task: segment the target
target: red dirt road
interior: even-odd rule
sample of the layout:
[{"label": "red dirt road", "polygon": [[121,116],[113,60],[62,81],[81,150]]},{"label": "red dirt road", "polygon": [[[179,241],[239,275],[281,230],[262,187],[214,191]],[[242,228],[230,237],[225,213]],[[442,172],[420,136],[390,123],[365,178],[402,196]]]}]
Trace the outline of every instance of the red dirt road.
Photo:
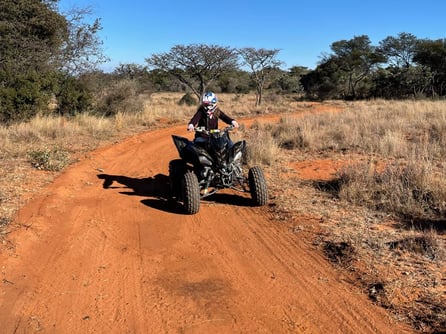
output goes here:
[{"label": "red dirt road", "polygon": [[188,135],[183,126],[146,133],[94,152],[68,169],[21,210],[15,223],[21,226],[9,235],[14,247],[4,247],[0,255],[1,278],[0,285],[0,333],[316,333],[397,333],[412,332],[408,328],[395,323],[384,310],[371,304],[368,299],[350,286],[340,281],[339,276],[302,235],[291,233],[282,223],[269,221],[264,208],[250,207],[249,197],[236,194],[222,193],[207,201],[203,201],[200,212],[192,216],[186,215],[166,200],[167,162],[177,156],[170,134]]}]

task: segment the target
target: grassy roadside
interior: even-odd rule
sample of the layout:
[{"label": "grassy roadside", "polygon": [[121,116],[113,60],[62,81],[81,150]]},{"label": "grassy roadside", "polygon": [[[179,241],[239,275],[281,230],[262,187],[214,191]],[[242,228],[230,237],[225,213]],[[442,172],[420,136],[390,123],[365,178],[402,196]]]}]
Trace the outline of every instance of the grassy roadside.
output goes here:
[{"label": "grassy roadside", "polygon": [[[325,255],[350,283],[359,285],[372,301],[388,309],[399,319],[410,323],[421,332],[437,332],[446,330],[445,259],[445,224],[446,186],[444,182],[446,139],[446,102],[388,102],[384,101],[314,104],[296,101],[293,97],[267,96],[261,108],[254,108],[254,96],[220,94],[221,108],[236,118],[282,114],[280,123],[255,123],[239,132],[249,143],[251,164],[261,164],[268,173],[271,192],[271,216],[278,221],[286,220],[292,224],[292,233],[308,232],[311,227],[301,223],[303,215],[318,222],[317,229],[311,231],[313,245]],[[59,117],[37,117],[28,123],[0,129],[0,241],[7,242],[7,236],[16,211],[44,185],[52,181],[64,167],[100,146],[119,141],[128,136],[162,126],[186,122],[195,111],[195,107],[178,106],[181,94],[160,93],[145,97],[142,110],[136,112],[118,113],[113,117],[105,118],[83,115],[70,119]],[[303,177],[298,163],[321,161],[332,163],[337,172],[329,178]]]},{"label": "grassy roadside", "polygon": [[[373,302],[387,309],[398,319],[409,323],[420,332],[437,333],[446,331],[446,269],[444,265],[446,257],[445,238],[446,225],[445,140],[446,102],[396,102],[372,101],[347,104],[342,113],[315,114],[304,117],[284,117],[279,124],[260,126],[254,130],[253,138],[266,137],[263,142],[276,147],[268,150],[281,152],[276,160],[270,159],[270,184],[275,195],[273,215],[280,221],[292,222],[290,228],[294,233],[313,232],[313,243],[342,274],[345,280],[360,287]],[[312,172],[331,166],[334,171],[329,177],[323,174],[305,175],[303,165],[310,166]],[[318,224],[308,225],[302,223],[302,218],[310,217]]]}]

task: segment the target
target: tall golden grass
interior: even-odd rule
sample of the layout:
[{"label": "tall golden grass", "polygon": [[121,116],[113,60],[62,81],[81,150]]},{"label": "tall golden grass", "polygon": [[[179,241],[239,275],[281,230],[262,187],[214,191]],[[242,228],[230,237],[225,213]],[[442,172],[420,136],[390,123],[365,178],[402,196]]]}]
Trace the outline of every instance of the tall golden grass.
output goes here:
[{"label": "tall golden grass", "polygon": [[[288,115],[276,124],[266,124],[252,128],[251,138],[269,138],[262,141],[252,141],[256,145],[268,145],[281,152],[281,160],[270,158],[268,154],[262,155],[272,167],[269,181],[276,198],[277,215],[283,220],[293,221],[295,216],[303,212],[320,218],[324,233],[317,237],[324,253],[338,266],[344,268],[353,281],[358,280],[362,288],[372,301],[392,311],[398,319],[403,319],[422,332],[443,332],[446,328],[446,310],[444,268],[446,253],[444,233],[446,228],[446,145],[446,101],[373,101],[346,103],[343,112],[333,112],[300,116]],[[288,174],[286,161],[321,159],[345,160],[345,167],[340,169],[332,180],[314,180],[310,183]],[[280,173],[287,173],[287,183],[280,177]],[[255,150],[259,155],[263,150]],[[260,157],[256,161],[265,162]]]}]

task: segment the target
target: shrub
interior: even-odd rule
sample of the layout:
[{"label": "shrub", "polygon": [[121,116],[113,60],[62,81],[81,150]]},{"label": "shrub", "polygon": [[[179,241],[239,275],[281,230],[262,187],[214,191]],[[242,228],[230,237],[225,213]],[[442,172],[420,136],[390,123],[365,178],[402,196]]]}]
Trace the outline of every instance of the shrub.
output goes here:
[{"label": "shrub", "polygon": [[191,93],[187,93],[179,100],[178,104],[181,105],[193,106],[198,104],[198,102],[195,97],[190,94]]},{"label": "shrub", "polygon": [[87,111],[91,107],[92,101],[91,94],[83,82],[73,77],[61,76],[60,80],[59,91],[56,97],[57,99],[57,110],[60,115],[73,116],[81,112]]},{"label": "shrub", "polygon": [[44,148],[36,150],[29,152],[29,160],[32,166],[40,170],[55,171],[59,171],[69,164],[69,156],[68,152],[63,149],[59,147],[53,147],[52,149],[45,147]]},{"label": "shrub", "polygon": [[132,80],[120,80],[111,85],[108,90],[98,94],[98,98],[96,102],[96,113],[103,116],[114,116],[120,112],[123,113],[137,113],[142,112],[144,107],[142,101],[138,96],[138,87],[136,82]]},{"label": "shrub", "polygon": [[270,131],[267,131],[269,125],[262,125],[254,122],[252,128],[248,130],[246,135],[247,143],[247,153],[246,151],[248,165],[272,165],[275,161],[279,159],[280,153],[280,148],[278,143],[276,139],[271,135]]},{"label": "shrub", "polygon": [[272,135],[278,142],[280,147],[291,150],[299,148],[300,149],[304,148],[309,145],[307,141],[306,141],[302,127],[300,124],[296,124],[292,119],[281,119],[280,123],[274,126],[272,130]]},{"label": "shrub", "polygon": [[[35,72],[29,72],[31,73],[20,74],[16,74],[12,77],[8,78],[7,85],[0,87],[0,122],[6,124],[29,120],[40,111],[45,109],[50,99],[50,95],[47,86],[51,85],[51,77],[43,73],[39,75]],[[6,75],[5,73],[0,73],[0,78]]]},{"label": "shrub", "polygon": [[349,167],[340,172],[340,190],[339,194],[340,198],[358,204],[362,204],[375,209],[397,214],[405,218],[426,219],[444,218],[446,211],[446,193],[440,181],[433,178],[430,172],[430,167],[428,162],[417,161],[409,162],[407,166],[399,166],[395,164],[389,164],[382,172],[378,172],[369,164],[365,164]]}]

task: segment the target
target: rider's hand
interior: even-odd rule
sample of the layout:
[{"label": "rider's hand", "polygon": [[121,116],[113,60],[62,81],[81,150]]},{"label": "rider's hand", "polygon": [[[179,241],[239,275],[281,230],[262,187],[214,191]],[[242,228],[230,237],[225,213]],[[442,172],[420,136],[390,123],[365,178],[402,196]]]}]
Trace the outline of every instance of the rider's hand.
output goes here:
[{"label": "rider's hand", "polygon": [[188,124],[188,126],[187,130],[189,131],[193,131],[194,129],[194,125],[192,124]]},{"label": "rider's hand", "polygon": [[239,126],[238,122],[234,120],[231,122],[231,123],[233,127],[238,128]]}]

